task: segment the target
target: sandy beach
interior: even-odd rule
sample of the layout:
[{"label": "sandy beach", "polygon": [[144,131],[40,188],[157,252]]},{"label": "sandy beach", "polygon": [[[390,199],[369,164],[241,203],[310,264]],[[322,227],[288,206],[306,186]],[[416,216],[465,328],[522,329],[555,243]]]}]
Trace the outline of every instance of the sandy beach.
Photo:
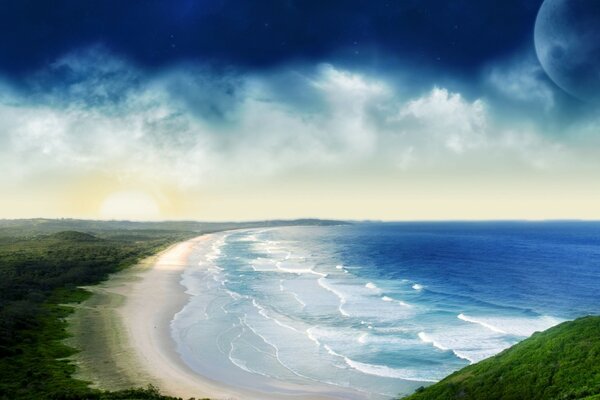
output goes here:
[{"label": "sandy beach", "polygon": [[187,258],[198,242],[208,240],[209,236],[203,236],[175,245],[160,255],[152,267],[139,274],[140,279],[130,285],[123,305],[117,310],[122,322],[128,341],[132,348],[138,368],[142,369],[165,394],[187,397],[238,398],[247,398],[247,393],[240,393],[203,379],[185,366],[174,349],[174,344],[170,336],[170,322],[175,314],[185,305],[188,297],[179,283],[181,271],[185,270]]},{"label": "sandy beach", "polygon": [[126,271],[116,274],[103,284],[88,288],[96,294],[81,305],[70,321],[73,337],[68,343],[81,350],[74,360],[78,367],[77,377],[91,382],[96,387],[113,390],[152,384],[160,388],[162,393],[185,398],[238,399],[308,399],[345,398],[343,391],[325,396],[321,395],[318,387],[299,388],[282,382],[276,382],[265,393],[231,387],[205,378],[195,373],[184,363],[175,349],[175,343],[170,334],[170,324],[175,314],[183,308],[189,298],[180,283],[181,275],[187,265],[187,259],[195,248],[212,239],[213,235],[204,235],[172,246],[154,257]]}]

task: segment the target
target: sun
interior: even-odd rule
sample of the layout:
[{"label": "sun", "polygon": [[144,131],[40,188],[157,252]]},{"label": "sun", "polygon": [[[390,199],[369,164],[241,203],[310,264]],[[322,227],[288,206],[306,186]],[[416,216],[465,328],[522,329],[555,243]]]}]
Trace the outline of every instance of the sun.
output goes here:
[{"label": "sun", "polygon": [[144,192],[133,190],[127,190],[112,193],[103,201],[100,210],[100,214],[103,219],[122,220],[157,220],[160,216],[160,208],[158,204],[152,196]]}]

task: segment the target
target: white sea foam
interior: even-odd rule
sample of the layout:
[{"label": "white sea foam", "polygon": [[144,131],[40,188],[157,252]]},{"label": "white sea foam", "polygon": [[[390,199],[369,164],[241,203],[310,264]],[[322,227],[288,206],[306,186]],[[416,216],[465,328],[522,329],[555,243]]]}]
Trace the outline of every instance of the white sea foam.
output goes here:
[{"label": "white sea foam", "polygon": [[260,257],[253,260],[252,261],[249,265],[255,272],[273,272],[277,271],[276,267],[273,261],[267,258],[262,258]]},{"label": "white sea foam", "polygon": [[343,358],[345,358],[345,357],[334,351],[331,347],[326,344],[322,346],[324,347],[323,348],[331,355]]},{"label": "white sea foam", "polygon": [[269,314],[265,307],[261,306],[256,300],[257,299],[252,299],[252,302],[253,306],[259,310],[259,314],[265,318],[272,321],[278,325],[287,329],[297,332],[299,332],[299,330],[293,327],[282,322],[276,318],[269,315]]},{"label": "white sea foam", "polygon": [[299,374],[295,371],[288,367],[282,360],[280,356],[280,350],[276,344],[271,341],[261,334],[249,324],[246,319],[248,317],[245,315],[243,319],[243,324],[266,344],[270,346],[274,349],[274,355],[280,365],[285,369],[297,376],[304,377],[304,376]]},{"label": "white sea foam", "polygon": [[[207,242],[203,250],[209,257],[203,259],[206,268],[190,268],[184,277],[186,288],[193,288],[195,297],[204,299],[196,306],[188,307],[187,326],[179,319],[176,326],[183,340],[195,347],[199,360],[203,355],[201,345],[208,345],[231,327],[226,326],[233,318],[240,318],[240,323],[232,323],[246,332],[236,338],[237,330],[224,334],[217,345],[231,368],[281,379],[297,379],[289,374],[343,386],[351,382],[352,388],[360,389],[360,384],[370,385],[368,393],[407,385],[399,380],[432,381],[442,377],[464,363],[457,358],[475,362],[495,354],[536,330],[540,330],[560,321],[547,317],[496,317],[485,305],[465,304],[463,313],[448,318],[435,299],[428,299],[430,292],[421,284],[411,281],[388,280],[345,273],[356,268],[333,264],[321,247],[312,253],[285,236],[279,241],[265,239],[278,238],[272,231],[266,236],[253,231],[255,238],[247,237],[238,247],[233,243],[241,236],[235,233],[226,241]],[[411,353],[413,348],[420,348],[419,356],[423,356],[423,363],[397,358],[392,365],[386,355]],[[369,355],[370,350],[386,354],[373,363]],[[205,316],[200,331],[199,322],[203,312]],[[242,260],[230,263],[226,262],[239,256]],[[257,272],[248,279],[250,268]],[[216,333],[204,333],[207,327]],[[399,299],[410,299],[410,305]],[[344,318],[352,315],[357,320]]]},{"label": "white sea foam", "polygon": [[343,308],[344,304],[346,304],[346,298],[343,293],[342,293],[334,288],[328,283],[326,277],[322,277],[318,279],[318,283],[321,287],[337,296],[339,299],[340,304],[339,305],[338,309],[340,313],[344,316],[350,316],[350,314],[346,312]]},{"label": "white sea foam", "polygon": [[303,308],[306,307],[306,303],[300,299],[300,297],[295,292],[291,291],[289,292],[294,298]]},{"label": "white sea foam", "polygon": [[386,334],[394,333],[409,333],[414,331],[414,329],[410,327],[378,327],[374,329],[378,332]]},{"label": "white sea foam", "polygon": [[230,349],[228,353],[228,358],[231,362],[233,364],[239,368],[247,372],[261,375],[272,379],[272,376],[263,372],[252,369],[248,367],[246,361],[233,356],[233,353],[235,348],[233,344],[235,341],[239,339],[244,331],[238,335],[231,341]]},{"label": "white sea foam", "polygon": [[468,361],[473,364],[475,361],[472,357],[462,352],[447,348],[432,338],[424,332],[418,332],[418,338],[425,343],[430,344],[436,348],[443,351],[451,351],[457,357]]},{"label": "white sea foam", "polygon": [[249,234],[247,235],[237,239],[238,242],[258,242],[258,239],[256,235],[254,234]]},{"label": "white sea foam", "polygon": [[273,377],[269,375],[253,369],[247,367],[245,361],[241,360],[237,358],[232,355],[233,347],[232,350],[229,354],[228,357],[232,364],[233,364],[237,367],[249,373],[258,374],[269,378]]},{"label": "white sea foam", "polygon": [[418,332],[418,337],[425,343],[431,344],[435,347],[443,351],[445,351],[449,350],[449,349],[443,346],[430,337],[424,332]]},{"label": "white sea foam", "polygon": [[529,317],[486,317],[488,316],[476,317],[468,316],[462,313],[457,316],[458,319],[471,323],[479,325],[496,333],[505,334],[523,337],[527,337],[538,331],[543,331],[565,320],[549,316]]},{"label": "white sea foam", "polygon": [[305,274],[309,274],[316,275],[321,277],[325,277],[328,275],[327,274],[316,271],[315,271],[311,268],[294,268],[284,267],[282,266],[282,262],[276,262],[275,265],[278,271],[286,273],[290,273],[300,275]]},{"label": "white sea foam", "polygon": [[206,252],[205,258],[210,261],[213,261],[220,257],[222,253],[221,251],[221,247],[226,244],[226,240],[229,235],[223,235],[221,238],[213,242],[211,246],[211,251],[207,253]]},{"label": "white sea foam", "polygon": [[238,293],[234,292],[235,291],[226,290],[227,294],[233,298],[231,299],[238,300],[239,300],[243,298],[243,296]]},{"label": "white sea foam", "polygon": [[492,326],[497,329],[491,329],[476,322],[467,322],[469,323],[456,325],[452,324],[448,324],[440,326],[431,326],[432,331],[422,332],[418,335],[423,342],[431,344],[437,348],[443,350],[451,350],[455,356],[467,360],[472,363],[482,360],[496,354],[509,347],[516,342],[514,336],[504,333],[505,331],[499,332],[498,326]]},{"label": "white sea foam", "polygon": [[492,331],[503,334],[506,334],[507,332],[493,325],[486,322],[475,319],[467,316],[461,313],[457,317],[457,318],[466,322],[478,324]]},{"label": "white sea foam", "polygon": [[401,300],[397,300],[392,298],[388,296],[383,296],[381,299],[386,302],[393,302],[401,305],[405,307],[411,307],[411,305]]},{"label": "white sea foam", "polygon": [[266,344],[270,346],[274,349],[274,355],[278,362],[282,367],[298,377],[306,378],[311,379],[301,374],[294,370],[284,363],[282,359],[281,360],[280,350],[278,346],[267,338],[265,335],[261,334],[246,321],[247,316],[244,315],[243,324]]},{"label": "white sea foam", "polygon": [[345,363],[352,368],[365,374],[383,377],[400,379],[412,381],[435,382],[438,380],[432,379],[423,375],[416,371],[405,369],[397,369],[382,365],[378,365],[359,362],[344,356]]},{"label": "white sea foam", "polygon": [[317,328],[315,327],[311,327],[306,330],[306,334],[308,338],[312,341],[318,346],[320,346],[320,342],[313,333],[313,331]]}]

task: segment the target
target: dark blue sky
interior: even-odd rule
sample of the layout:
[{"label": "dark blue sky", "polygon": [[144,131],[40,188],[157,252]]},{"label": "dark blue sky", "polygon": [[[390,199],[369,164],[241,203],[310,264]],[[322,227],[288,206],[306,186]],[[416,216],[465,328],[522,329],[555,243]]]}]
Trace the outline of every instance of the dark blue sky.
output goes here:
[{"label": "dark blue sky", "polygon": [[179,61],[196,60],[246,69],[263,69],[291,62],[333,61],[348,65],[371,64],[378,60],[409,60],[414,65],[424,63],[430,68],[441,68],[448,72],[467,74],[494,60],[531,44],[533,25],[541,0],[447,1],[422,0],[376,1],[371,0],[313,1],[273,0],[269,1],[215,0],[211,1],[171,0],[114,0],[98,1],[66,0],[43,1],[35,0],[4,1],[0,1],[0,68],[4,74],[18,75],[38,69],[65,53],[92,45],[100,44],[144,67],[164,66]]}]

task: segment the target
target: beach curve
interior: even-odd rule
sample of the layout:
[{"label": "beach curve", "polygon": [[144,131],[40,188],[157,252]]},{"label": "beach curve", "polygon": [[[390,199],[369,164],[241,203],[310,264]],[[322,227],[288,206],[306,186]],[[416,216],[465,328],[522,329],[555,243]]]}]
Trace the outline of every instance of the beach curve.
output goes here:
[{"label": "beach curve", "polygon": [[[79,368],[78,377],[91,382],[96,387],[113,390],[136,386],[156,385],[164,394],[186,398],[237,399],[316,399],[344,398],[342,389],[337,395],[318,393],[319,388],[297,388],[280,381],[276,387],[264,392],[235,387],[203,377],[192,370],[176,351],[176,345],[171,335],[170,325],[175,315],[185,306],[189,299],[181,283],[181,275],[188,265],[188,258],[197,246],[214,238],[216,234],[205,234],[189,240],[175,244],[151,259],[114,276],[102,284],[88,288],[95,293],[90,304],[84,305],[76,312],[71,322],[74,327],[74,338],[69,343],[83,351],[74,359]],[[103,343],[100,349],[90,351],[90,343]]]}]

